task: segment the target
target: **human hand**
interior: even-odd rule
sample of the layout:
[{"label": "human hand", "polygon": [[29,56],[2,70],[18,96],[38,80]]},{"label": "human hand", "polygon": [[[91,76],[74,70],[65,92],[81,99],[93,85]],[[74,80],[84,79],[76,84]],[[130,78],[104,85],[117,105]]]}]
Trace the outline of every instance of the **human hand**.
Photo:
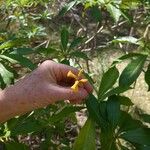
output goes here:
[{"label": "human hand", "polygon": [[74,83],[74,79],[72,78],[68,78],[66,74],[70,71],[77,75],[79,71],[76,69],[67,65],[59,64],[53,61],[48,60],[44,62],[35,70],[22,79],[21,79],[13,85],[7,88],[2,91],[0,91],[0,108],[1,112],[0,117],[0,122],[4,121],[12,117],[26,113],[26,112],[34,110],[34,109],[44,107],[60,100],[70,100],[70,102],[75,103],[79,103],[88,96],[88,93],[92,92],[92,86],[87,82],[82,85],[83,86],[79,88],[78,92],[74,92],[71,88],[71,87]]},{"label": "human hand", "polygon": [[56,102],[60,100],[70,100],[70,102],[75,103],[79,103],[88,96],[88,93],[92,92],[92,87],[89,82],[84,83],[83,87],[80,87],[78,92],[73,92],[71,88],[70,88],[74,83],[74,79],[68,78],[67,77],[67,73],[71,70],[74,74],[78,74],[78,70],[72,67],[54,62],[55,61],[46,60],[48,61],[43,62],[38,68],[21,80],[17,82],[14,86],[15,90],[14,94],[17,93],[16,95],[19,95],[20,101],[24,104],[28,106],[30,103],[30,107],[37,108],[46,106],[49,104]]}]

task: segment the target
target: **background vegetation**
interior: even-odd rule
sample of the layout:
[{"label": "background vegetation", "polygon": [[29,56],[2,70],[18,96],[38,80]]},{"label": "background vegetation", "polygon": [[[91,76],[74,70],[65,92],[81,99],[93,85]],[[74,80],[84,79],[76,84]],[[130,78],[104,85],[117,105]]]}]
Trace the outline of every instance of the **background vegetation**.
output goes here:
[{"label": "background vegetation", "polygon": [[[150,129],[148,128],[150,121],[150,115],[141,110],[136,111],[135,106],[128,96],[130,90],[135,88],[137,80],[140,74],[144,76],[143,81],[146,86],[145,90],[147,93],[150,89],[150,28],[150,0],[61,0],[0,0],[0,87],[3,89],[13,83],[22,76],[36,68],[38,64],[47,59],[52,59],[58,62],[80,68],[84,68],[85,75],[94,87],[94,93],[89,96],[83,105],[73,105],[62,102],[29,113],[19,117],[16,117],[0,125],[0,149],[13,150],[25,150],[29,149],[52,150],[67,150],[71,149],[78,150],[96,150],[100,149],[105,150],[150,150]],[[81,122],[82,130],[78,124],[79,115],[86,116],[87,120],[85,124]],[[142,103],[150,97],[141,98]],[[120,68],[120,64],[125,64],[121,67]]]}]

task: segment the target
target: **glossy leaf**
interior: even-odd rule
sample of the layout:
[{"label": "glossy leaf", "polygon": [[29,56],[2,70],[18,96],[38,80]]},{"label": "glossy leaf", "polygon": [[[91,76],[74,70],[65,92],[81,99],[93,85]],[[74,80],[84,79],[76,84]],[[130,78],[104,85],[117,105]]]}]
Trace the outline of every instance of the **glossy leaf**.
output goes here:
[{"label": "glossy leaf", "polygon": [[141,128],[143,126],[141,121],[133,119],[131,116],[131,115],[124,111],[121,111],[121,116],[119,122],[119,131],[120,133],[125,132],[131,130],[138,129],[136,128]]},{"label": "glossy leaf", "polygon": [[99,125],[104,128],[107,126],[104,122],[103,119],[100,114],[99,109],[99,105],[98,101],[95,97],[94,95],[90,94],[88,98],[86,99],[86,103],[87,109],[89,113],[90,118],[91,118]]},{"label": "glossy leaf", "polygon": [[140,74],[143,68],[143,66],[146,60],[147,56],[146,55],[142,55],[140,56],[139,56],[135,59],[131,61],[123,71],[121,75],[120,74],[119,85],[122,86],[129,86],[134,82],[135,82],[138,77]]},{"label": "glossy leaf", "polygon": [[142,56],[142,54],[136,53],[128,53],[130,54],[126,54],[122,56],[116,60],[114,61],[112,65],[116,65],[114,64],[119,63],[123,61],[124,60],[134,58],[141,56]]},{"label": "glossy leaf", "polygon": [[108,97],[116,94],[120,94],[128,90],[133,89],[131,87],[123,86],[119,86],[110,90],[101,97],[100,96],[100,100],[103,100]]},{"label": "glossy leaf", "polygon": [[103,77],[102,77],[99,89],[98,97],[101,98],[101,96],[103,96],[111,87],[112,89],[112,87],[116,82],[119,76],[119,72],[117,68],[114,66],[112,67],[108,70],[108,71],[104,73]]},{"label": "glossy leaf", "polygon": [[101,150],[118,150],[118,147],[116,145],[116,138],[114,136],[114,130],[113,132],[112,128],[108,127],[110,128],[108,128],[105,130],[101,130],[100,137],[101,146]]},{"label": "glossy leaf", "polygon": [[95,125],[93,121],[93,120],[88,118],[88,119],[85,124],[82,128],[76,140],[75,141],[74,145],[73,150],[94,150],[96,149],[95,136]]},{"label": "glossy leaf", "polygon": [[146,72],[145,73],[145,82],[147,83],[148,87],[148,91],[150,91],[150,63],[149,65]]},{"label": "glossy leaf", "polygon": [[107,116],[107,105],[108,101],[100,101],[99,104],[99,110],[100,114],[105,121],[108,121]]},{"label": "glossy leaf", "polygon": [[120,134],[120,138],[122,138],[132,143],[135,143],[143,145],[150,145],[150,129],[148,128],[139,128],[137,129],[131,130],[124,132],[121,136]]},{"label": "glossy leaf", "polygon": [[69,38],[69,33],[66,27],[63,27],[61,31],[61,42],[63,50],[66,50],[67,48],[67,46]]},{"label": "glossy leaf", "polygon": [[117,125],[118,124],[121,112],[120,111],[120,104],[117,96],[116,95],[109,97],[109,98],[107,102],[107,110],[108,120],[111,125],[112,128],[114,129]]},{"label": "glossy leaf", "polygon": [[86,104],[89,114],[89,116],[95,120],[95,121],[99,123],[99,104],[97,100],[94,95],[90,94],[88,98],[86,100]]},{"label": "glossy leaf", "polygon": [[120,103],[122,105],[128,106],[132,106],[133,104],[131,100],[130,99],[130,98],[123,96],[117,96]]}]

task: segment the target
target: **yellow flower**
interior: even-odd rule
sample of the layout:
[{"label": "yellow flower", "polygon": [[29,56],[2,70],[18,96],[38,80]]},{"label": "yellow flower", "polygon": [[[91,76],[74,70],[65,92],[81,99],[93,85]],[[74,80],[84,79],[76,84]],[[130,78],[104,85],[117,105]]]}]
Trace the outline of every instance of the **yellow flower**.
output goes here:
[{"label": "yellow flower", "polygon": [[75,83],[74,84],[71,88],[74,92],[78,92],[78,87],[89,80],[85,79],[80,79],[81,75],[82,75],[83,69],[81,69],[78,74],[79,75],[74,75],[76,74],[72,73],[72,71],[69,71],[67,75],[67,77],[74,78],[75,79]]}]

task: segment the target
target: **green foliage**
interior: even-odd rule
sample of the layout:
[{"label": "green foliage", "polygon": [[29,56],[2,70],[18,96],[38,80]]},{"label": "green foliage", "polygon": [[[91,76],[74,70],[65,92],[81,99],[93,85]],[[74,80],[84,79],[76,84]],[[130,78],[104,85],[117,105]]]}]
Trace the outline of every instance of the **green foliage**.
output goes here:
[{"label": "green foliage", "polygon": [[69,33],[67,29],[65,28],[63,28],[61,32],[61,42],[63,50],[66,51],[69,38]]},{"label": "green foliage", "polygon": [[[112,89],[112,86],[116,83],[116,79],[117,80],[119,76],[119,72],[117,68],[114,66],[112,67],[106,72],[105,73],[102,78],[99,90],[99,95],[97,96],[102,97],[111,87]],[[110,82],[107,82],[108,81]]]},{"label": "green foliage", "polygon": [[148,91],[150,91],[150,63],[145,74],[145,80],[148,85]]},{"label": "green foliage", "polygon": [[24,144],[19,143],[15,142],[8,142],[4,145],[6,146],[6,150],[15,150],[17,149],[20,150],[18,149],[23,150],[29,150],[29,148]]},{"label": "green foliage", "polygon": [[140,128],[134,130],[128,131],[119,136],[122,138],[132,143],[136,143],[142,145],[149,145],[150,143],[149,144],[150,134],[150,129]]},{"label": "green foliage", "polygon": [[[132,116],[129,110],[133,108],[133,102],[128,96],[124,96],[124,92],[134,89],[133,83],[135,84],[142,71],[145,77],[145,81],[148,86],[148,91],[150,91],[150,68],[149,57],[150,51],[149,38],[149,25],[150,21],[149,4],[149,0],[74,0],[61,2],[56,0],[52,1],[48,0],[7,0],[0,2],[0,87],[3,89],[16,81],[20,77],[33,70],[37,67],[40,62],[46,59],[51,59],[61,63],[80,68],[86,66],[85,76],[93,86],[94,90],[94,94],[90,94],[83,105],[73,105],[62,102],[48,106],[45,108],[35,110],[22,116],[18,116],[0,125],[0,140],[6,150],[27,150],[31,147],[26,145],[18,138],[26,136],[30,137],[33,136],[40,137],[39,149],[43,150],[54,149],[60,149],[67,150],[71,149],[78,150],[95,150],[101,148],[101,150],[127,150],[131,149],[144,150],[150,150],[150,128],[143,123],[150,123],[150,119],[149,114],[140,114],[138,119]],[[106,71],[102,70],[104,72],[102,76],[98,75],[98,77],[94,76],[91,68],[92,60],[104,51],[108,52],[112,49],[121,51],[122,56],[115,59]],[[78,135],[74,130],[70,133],[72,126],[69,126],[69,131],[65,131],[69,123],[74,124],[78,124],[74,113],[87,108],[87,120]],[[121,71],[117,64],[127,62],[127,66]],[[94,64],[94,69],[99,70],[99,64]]]},{"label": "green foliage", "polygon": [[92,150],[96,149],[95,138],[95,127],[94,122],[90,119],[88,119],[85,124],[82,128],[76,140],[74,145],[73,150]]},{"label": "green foliage", "polygon": [[121,75],[120,76],[119,81],[119,85],[122,86],[130,86],[135,80],[136,82],[136,80],[140,74],[142,70],[144,64],[146,60],[147,56],[143,55],[139,56],[135,59],[131,61],[123,71]]}]

